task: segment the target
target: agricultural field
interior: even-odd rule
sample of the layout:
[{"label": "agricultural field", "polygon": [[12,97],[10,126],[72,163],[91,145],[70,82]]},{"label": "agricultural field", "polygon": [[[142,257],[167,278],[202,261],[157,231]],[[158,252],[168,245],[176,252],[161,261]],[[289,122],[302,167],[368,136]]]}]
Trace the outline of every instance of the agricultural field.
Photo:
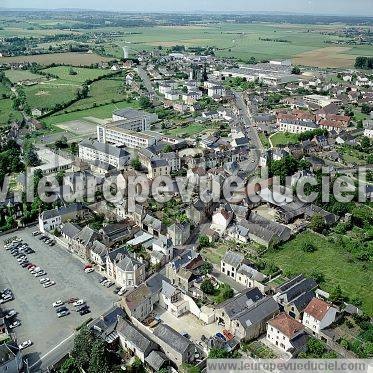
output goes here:
[{"label": "agricultural field", "polygon": [[14,102],[10,99],[0,99],[0,126],[7,124],[8,121],[19,120],[23,119],[22,118],[21,114],[17,111],[14,110],[12,106]]},{"label": "agricultural field", "polygon": [[57,80],[53,82],[46,82],[31,86],[25,86],[24,89],[26,95],[26,99],[28,104],[31,109],[35,108],[48,110],[52,109],[55,105],[67,102],[71,100],[75,97],[77,90],[79,86],[70,85],[66,84],[59,84]]},{"label": "agricultural field", "polygon": [[126,94],[123,88],[123,78],[117,77],[112,77],[114,78],[104,79],[94,82],[90,86],[90,93],[88,98],[82,99],[70,106],[69,106],[68,110],[70,111],[89,108],[96,104],[102,104],[106,103],[109,104],[113,100],[123,100],[126,98]]},{"label": "agricultural field", "polygon": [[[292,275],[302,273],[309,276],[315,271],[323,275],[326,281],[320,287],[327,291],[331,291],[336,285],[340,285],[343,292],[351,299],[358,296],[363,302],[363,310],[372,317],[373,313],[373,296],[371,290],[371,285],[373,281],[373,264],[370,262],[362,262],[352,261],[348,252],[335,243],[328,240],[328,238],[311,232],[303,232],[290,241],[284,244],[278,249],[266,252],[263,257],[267,262],[272,263],[280,268],[288,275]],[[316,247],[316,251],[309,253],[302,250],[303,243],[311,243]]]},{"label": "agricultural field", "polygon": [[88,66],[92,64],[103,62],[107,62],[113,60],[111,58],[100,56],[96,54],[67,52],[68,53],[55,53],[35,55],[30,55],[10,57],[0,57],[0,64],[11,63],[18,63],[33,62],[37,63],[41,65],[51,65],[52,63],[56,63],[69,65],[76,66]]},{"label": "agricultural field", "polygon": [[44,79],[46,78],[41,75],[32,73],[28,70],[15,70],[11,69],[13,70],[6,70],[5,72],[5,76],[13,83],[18,83],[24,81],[30,80],[31,81],[37,81],[46,80]]},{"label": "agricultural field", "polygon": [[[132,50],[133,55],[139,50],[150,50],[158,47],[167,48],[177,45],[184,45],[188,47],[214,47],[217,57],[233,57],[245,61],[254,56],[256,60],[294,58],[295,63],[311,66],[318,65],[322,67],[344,67],[352,66],[356,56],[363,55],[372,56],[373,49],[365,46],[334,46],[329,42],[348,42],[349,38],[321,34],[321,32],[337,30],[345,25],[305,25],[260,23],[254,24],[234,24],[222,23],[212,25],[178,26],[166,26],[135,28],[124,28],[123,31],[130,33],[123,39],[118,38],[118,46],[111,45],[105,45],[105,51],[119,57],[123,56],[120,46],[126,43]],[[273,41],[275,39],[285,41],[283,42]],[[317,62],[320,57],[320,64]]]},{"label": "agricultural field", "polygon": [[[88,80],[93,80],[111,73],[110,70],[99,69],[83,68],[79,67],[63,66],[58,66],[49,68],[42,70],[46,73],[49,73],[59,77],[59,83],[74,84],[81,84]],[[73,72],[73,74],[70,73]]]}]

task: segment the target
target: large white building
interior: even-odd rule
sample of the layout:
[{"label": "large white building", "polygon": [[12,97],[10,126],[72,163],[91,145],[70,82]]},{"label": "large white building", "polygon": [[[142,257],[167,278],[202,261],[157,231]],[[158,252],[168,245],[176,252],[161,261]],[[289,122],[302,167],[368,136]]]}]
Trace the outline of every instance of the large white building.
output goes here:
[{"label": "large white building", "polygon": [[85,161],[92,162],[97,162],[95,161],[103,162],[112,166],[118,169],[122,168],[124,165],[128,164],[130,157],[129,153],[125,149],[116,147],[116,146],[96,141],[83,140],[79,145],[79,158]]},{"label": "large white building", "polygon": [[317,126],[314,122],[310,121],[287,120],[286,120],[281,120],[278,122],[279,126],[279,130],[283,132],[287,132],[295,134],[313,130],[317,128]]},{"label": "large white building", "polygon": [[[158,116],[153,113],[148,113],[144,111],[131,108],[127,108],[119,110],[113,112],[112,119],[114,121],[121,121],[128,122],[128,126],[127,129],[138,130],[144,130],[148,129],[150,125],[158,120]],[[137,123],[138,128],[134,128],[132,127],[137,124],[134,123]]]}]

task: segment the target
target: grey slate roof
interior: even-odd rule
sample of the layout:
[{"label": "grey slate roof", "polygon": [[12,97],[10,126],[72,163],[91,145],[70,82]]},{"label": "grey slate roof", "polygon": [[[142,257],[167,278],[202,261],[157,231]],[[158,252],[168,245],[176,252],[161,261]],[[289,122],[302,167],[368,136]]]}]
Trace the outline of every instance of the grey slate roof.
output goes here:
[{"label": "grey slate roof", "polygon": [[166,281],[162,281],[162,294],[164,294],[167,298],[171,298],[171,296],[178,290],[175,287],[168,282]]},{"label": "grey slate roof", "polygon": [[103,259],[105,258],[109,251],[109,250],[106,245],[97,240],[95,240],[92,245],[91,247],[91,251],[98,255]]},{"label": "grey slate roof", "polygon": [[165,354],[159,351],[154,351],[154,350],[150,352],[150,353],[145,359],[146,362],[157,372],[161,369],[164,363],[168,360]]},{"label": "grey slate roof", "polygon": [[232,319],[238,319],[242,314],[246,313],[248,308],[264,297],[257,287],[251,289],[247,289],[236,296],[218,305],[217,308],[223,308],[228,317]]},{"label": "grey slate roof", "polygon": [[169,326],[165,324],[159,324],[154,330],[154,335],[170,346],[173,349],[182,354],[188,349],[191,343],[188,339]]},{"label": "grey slate roof", "polygon": [[137,260],[133,257],[128,254],[124,256],[124,258],[117,263],[117,267],[118,267],[124,271],[134,271],[136,265],[137,266],[139,267],[143,264]]},{"label": "grey slate roof", "polygon": [[136,328],[126,320],[122,320],[120,325],[117,330],[119,335],[120,336],[129,341],[139,350],[144,353],[153,345],[153,342],[150,340]]},{"label": "grey slate roof", "polygon": [[64,224],[61,230],[61,233],[66,236],[70,238],[73,238],[81,229],[78,225],[68,222]]},{"label": "grey slate roof", "polygon": [[266,277],[265,275],[253,268],[246,264],[242,264],[237,271],[237,273],[243,274],[252,279],[259,282],[263,281]]},{"label": "grey slate roof", "polygon": [[50,210],[44,211],[41,214],[41,218],[44,220],[53,218],[59,216],[63,216],[63,215],[72,213],[77,212],[85,208],[81,203],[73,203],[73,204]]},{"label": "grey slate roof", "polygon": [[78,234],[74,236],[74,240],[79,242],[80,244],[87,245],[93,243],[93,241],[94,241],[100,238],[100,235],[94,230],[88,226],[85,226]]},{"label": "grey slate roof", "polygon": [[237,252],[232,251],[227,251],[222,259],[222,262],[224,262],[230,265],[235,268],[238,268],[240,265],[244,260],[244,256],[241,254]]},{"label": "grey slate roof", "polygon": [[130,155],[129,154],[125,149],[116,147],[116,146],[107,143],[103,143],[96,141],[84,140],[78,145],[80,146],[92,149],[102,153],[108,154],[115,157],[120,158],[128,157]]}]

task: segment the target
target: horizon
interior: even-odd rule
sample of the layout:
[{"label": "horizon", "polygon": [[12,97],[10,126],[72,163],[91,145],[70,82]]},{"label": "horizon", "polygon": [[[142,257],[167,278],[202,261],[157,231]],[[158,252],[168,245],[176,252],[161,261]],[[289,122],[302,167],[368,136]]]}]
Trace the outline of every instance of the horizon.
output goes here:
[{"label": "horizon", "polygon": [[237,13],[246,14],[254,14],[269,13],[287,15],[296,14],[326,16],[359,17],[373,17],[373,7],[370,0],[359,0],[352,3],[348,0],[337,1],[333,0],[303,0],[299,1],[293,0],[285,0],[281,1],[269,0],[262,0],[260,4],[256,4],[245,0],[233,0],[228,4],[223,0],[189,0],[187,6],[170,0],[160,0],[155,3],[148,4],[146,0],[138,0],[135,4],[131,2],[116,0],[108,0],[104,6],[97,0],[83,0],[79,1],[79,6],[76,6],[76,2],[72,0],[61,0],[58,8],[50,5],[48,1],[44,0],[19,0],[16,6],[8,0],[4,4],[0,9],[10,11],[82,11],[86,10],[90,11],[132,13],[176,13],[233,14]]}]

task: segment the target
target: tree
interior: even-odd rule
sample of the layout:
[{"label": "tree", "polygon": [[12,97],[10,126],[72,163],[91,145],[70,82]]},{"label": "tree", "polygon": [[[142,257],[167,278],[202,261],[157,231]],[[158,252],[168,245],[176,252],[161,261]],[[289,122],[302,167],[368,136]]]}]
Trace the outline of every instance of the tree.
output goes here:
[{"label": "tree", "polygon": [[141,96],[139,99],[139,104],[142,109],[146,109],[151,107],[152,106],[151,102],[149,98],[145,96]]},{"label": "tree", "polygon": [[212,264],[208,262],[204,262],[200,268],[201,274],[202,274],[206,275],[211,273],[213,269],[213,265]]},{"label": "tree", "polygon": [[325,222],[323,216],[319,214],[314,214],[316,215],[312,216],[310,223],[310,228],[316,232],[320,233],[324,230],[325,226]]},{"label": "tree", "polygon": [[326,351],[325,343],[324,345],[322,342],[315,338],[310,338],[307,343],[307,352],[314,358],[322,358],[323,355]]},{"label": "tree", "polygon": [[222,348],[212,348],[209,353],[208,358],[213,359],[226,359],[231,357],[231,355],[226,349]]},{"label": "tree", "polygon": [[302,246],[302,250],[307,253],[311,253],[316,251],[317,249],[313,244],[309,242],[304,242]]},{"label": "tree", "polygon": [[131,165],[134,169],[138,171],[139,170],[141,169],[141,163],[138,157],[134,158],[131,162]]},{"label": "tree", "polygon": [[24,164],[25,162],[26,166],[35,167],[39,165],[40,165],[41,162],[36,152],[34,147],[32,145],[28,145],[24,150]]},{"label": "tree", "polygon": [[72,142],[70,145],[70,151],[73,155],[77,155],[78,154],[78,150],[79,148],[77,143],[76,142]]},{"label": "tree", "polygon": [[206,236],[203,235],[199,236],[198,243],[199,241],[199,247],[201,248],[208,247],[210,244],[209,238]]},{"label": "tree", "polygon": [[346,298],[343,294],[340,285],[338,285],[334,287],[330,293],[330,300],[335,303],[338,304],[342,304],[346,299]]},{"label": "tree", "polygon": [[77,335],[74,340],[74,346],[71,354],[74,359],[78,365],[84,369],[87,369],[89,366],[91,358],[91,353],[94,341],[93,336],[87,326],[83,326]]},{"label": "tree", "polygon": [[171,145],[169,144],[167,144],[163,147],[162,152],[164,153],[168,153],[173,151],[173,149]]},{"label": "tree", "polygon": [[370,139],[368,137],[364,136],[361,141],[361,147],[364,149],[368,149],[370,146]]},{"label": "tree", "polygon": [[201,289],[205,294],[212,295],[215,293],[215,289],[213,284],[210,279],[206,279],[202,282],[201,287]]},{"label": "tree", "polygon": [[74,358],[70,357],[64,361],[59,371],[59,373],[79,373],[80,371],[76,362]]},{"label": "tree", "polygon": [[68,147],[67,138],[66,136],[62,136],[54,143],[56,144],[54,144],[57,149],[64,149]]},{"label": "tree", "polygon": [[111,371],[108,359],[108,357],[104,342],[100,339],[96,339],[93,344],[92,347],[91,354],[91,358],[88,371],[90,373],[110,373]]},{"label": "tree", "polygon": [[65,171],[61,170],[63,171],[59,171],[56,175],[56,179],[59,185],[62,185],[63,183],[64,178],[65,174]]},{"label": "tree", "polygon": [[294,66],[292,70],[292,74],[299,75],[301,74],[301,71],[299,67],[298,66]]}]

